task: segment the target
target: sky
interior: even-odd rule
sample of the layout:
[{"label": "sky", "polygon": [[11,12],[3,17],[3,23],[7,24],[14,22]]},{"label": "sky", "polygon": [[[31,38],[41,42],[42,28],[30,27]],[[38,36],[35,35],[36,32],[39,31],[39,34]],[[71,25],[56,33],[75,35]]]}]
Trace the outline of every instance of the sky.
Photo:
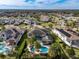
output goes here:
[{"label": "sky", "polygon": [[79,0],[0,0],[0,9],[79,9]]}]

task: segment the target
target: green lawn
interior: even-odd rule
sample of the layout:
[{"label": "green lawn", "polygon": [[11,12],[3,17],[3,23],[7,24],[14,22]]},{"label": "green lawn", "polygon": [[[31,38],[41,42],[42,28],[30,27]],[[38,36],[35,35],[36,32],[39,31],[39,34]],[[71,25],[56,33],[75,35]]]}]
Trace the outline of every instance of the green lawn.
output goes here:
[{"label": "green lawn", "polygon": [[19,27],[22,28],[28,25],[23,24],[20,24]]},{"label": "green lawn", "polygon": [[25,39],[21,44],[19,48],[18,49],[18,55],[22,55],[21,54],[24,48],[25,44]]},{"label": "green lawn", "polygon": [[19,42],[17,47],[17,51],[18,57],[20,57],[23,51],[25,46],[25,42],[27,38],[27,32],[25,30],[25,32],[21,38]]}]

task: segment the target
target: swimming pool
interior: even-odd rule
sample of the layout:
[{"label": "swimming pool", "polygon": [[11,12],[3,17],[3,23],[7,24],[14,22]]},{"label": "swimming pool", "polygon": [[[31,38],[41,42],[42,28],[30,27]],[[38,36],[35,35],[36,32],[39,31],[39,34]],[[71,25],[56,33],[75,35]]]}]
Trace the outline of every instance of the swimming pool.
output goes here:
[{"label": "swimming pool", "polygon": [[[48,48],[47,47],[43,47],[43,46],[39,49],[40,53],[48,53]],[[33,48],[32,46],[31,51],[34,52],[35,50],[34,46]]]},{"label": "swimming pool", "polygon": [[9,50],[4,44],[0,44],[0,54],[7,54]]}]

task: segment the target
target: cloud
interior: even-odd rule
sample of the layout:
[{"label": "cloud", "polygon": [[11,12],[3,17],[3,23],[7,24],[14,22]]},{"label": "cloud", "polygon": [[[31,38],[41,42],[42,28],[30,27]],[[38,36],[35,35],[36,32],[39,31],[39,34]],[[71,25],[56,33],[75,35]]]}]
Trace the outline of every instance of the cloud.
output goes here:
[{"label": "cloud", "polygon": [[0,0],[0,5],[11,5],[18,6],[29,5],[29,3],[26,3],[25,0]]},{"label": "cloud", "polygon": [[[22,6],[31,5],[31,4],[33,5],[44,4],[42,5],[46,4],[50,4],[61,0],[0,0],[0,5],[11,5]],[[33,3],[35,4],[32,4]]]},{"label": "cloud", "polygon": [[0,8],[16,8],[14,9],[18,8],[22,9],[20,8],[25,9],[30,9],[28,8],[33,9],[79,9],[79,0],[0,0]]},{"label": "cloud", "polygon": [[53,7],[55,7],[59,9],[79,9],[79,0],[65,0],[62,2],[58,2],[53,5]]}]

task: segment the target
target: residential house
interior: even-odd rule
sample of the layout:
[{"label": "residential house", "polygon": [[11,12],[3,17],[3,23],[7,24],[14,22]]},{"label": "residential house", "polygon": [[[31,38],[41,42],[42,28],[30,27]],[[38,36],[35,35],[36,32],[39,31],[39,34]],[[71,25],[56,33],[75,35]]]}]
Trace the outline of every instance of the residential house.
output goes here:
[{"label": "residential house", "polygon": [[69,46],[72,47],[79,48],[79,33],[75,31],[74,31],[71,29],[53,29],[52,31],[65,43]]},{"label": "residential house", "polygon": [[50,21],[50,20],[49,16],[45,15],[41,15],[40,17],[40,21],[46,22]]}]

